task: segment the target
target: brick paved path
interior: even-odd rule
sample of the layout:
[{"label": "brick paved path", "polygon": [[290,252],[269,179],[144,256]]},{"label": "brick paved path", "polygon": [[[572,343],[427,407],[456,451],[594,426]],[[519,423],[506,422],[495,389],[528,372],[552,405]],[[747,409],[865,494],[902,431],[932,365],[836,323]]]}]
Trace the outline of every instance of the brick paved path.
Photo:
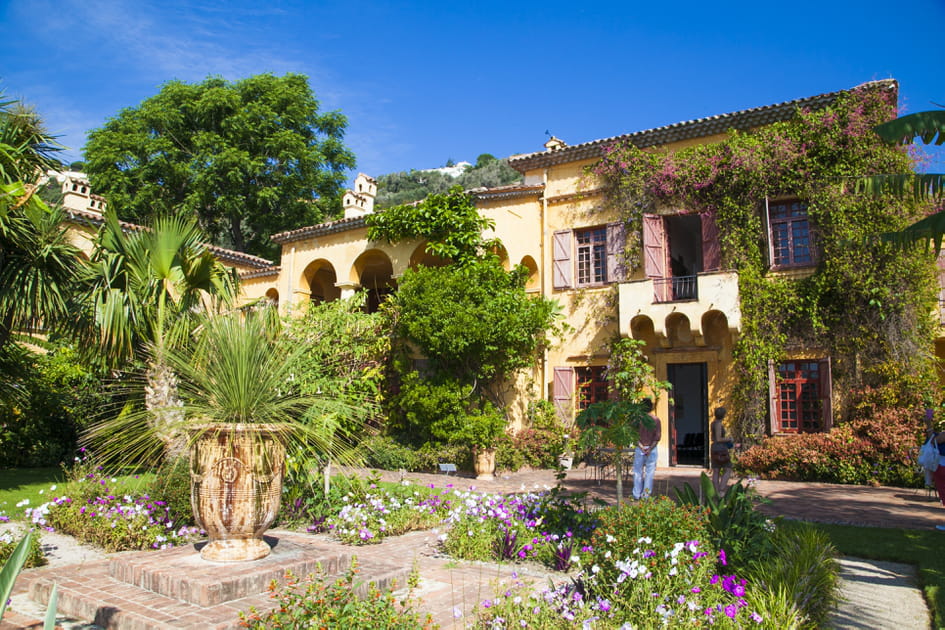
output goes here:
[{"label": "brick paved path", "polygon": [[[61,606],[69,601],[75,616],[104,624],[122,619],[124,628],[147,629],[176,626],[194,628],[226,628],[235,626],[237,610],[267,605],[266,597],[256,595],[221,604],[197,596],[192,603],[172,602],[164,595],[141,591],[111,576],[138,575],[144,570],[138,564],[165,567],[163,579],[173,582],[176,570],[183,580],[193,571],[172,568],[175,557],[184,562],[194,553],[191,547],[167,552],[147,552],[146,560],[135,560],[135,554],[119,554],[113,558],[64,567],[50,567],[23,572],[14,593],[30,592],[41,600],[53,581],[59,583]],[[437,553],[435,531],[416,532],[369,546],[353,548],[337,544],[324,535],[315,537],[275,530],[268,533],[284,543],[283,550],[295,545],[342,563],[348,555],[356,555],[364,568],[363,577],[403,578],[415,565],[422,579],[418,594],[422,599],[422,610],[430,612],[442,628],[462,628],[478,604],[493,594],[494,583],[517,571],[521,579],[545,582],[552,576],[539,568],[453,561]],[[929,529],[945,521],[945,510],[923,490],[766,481],[759,481],[756,487],[769,502],[761,508],[769,514],[814,521],[900,528]],[[479,481],[465,476],[386,472],[381,475],[384,480],[408,479],[416,483],[469,488],[492,492],[512,492],[553,486],[556,482],[553,471],[530,471],[504,475],[492,481]],[[615,498],[615,482],[611,479],[598,483],[591,472],[581,469],[569,471],[561,482],[566,490],[586,492],[589,500],[596,497],[612,502]],[[658,469],[654,488],[658,494],[672,494],[672,489],[687,483],[697,486],[700,469],[694,468]],[[36,627],[34,619],[8,611],[0,630]],[[235,571],[234,565],[219,565],[217,571],[221,580]],[[150,625],[144,622],[149,616],[157,622]],[[206,584],[195,588],[211,588]]]}]

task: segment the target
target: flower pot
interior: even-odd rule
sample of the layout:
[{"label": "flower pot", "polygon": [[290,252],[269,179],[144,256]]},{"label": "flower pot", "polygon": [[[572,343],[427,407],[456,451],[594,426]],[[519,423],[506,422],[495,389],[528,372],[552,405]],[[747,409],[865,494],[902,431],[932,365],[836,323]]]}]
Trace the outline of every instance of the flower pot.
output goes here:
[{"label": "flower pot", "polygon": [[476,479],[481,480],[494,480],[496,448],[487,448],[483,449],[477,448],[473,448],[474,462],[474,468],[477,475]]},{"label": "flower pot", "polygon": [[276,518],[280,505],[285,457],[285,445],[281,428],[275,425],[230,424],[220,423],[189,428],[191,443],[191,504],[197,523],[207,532],[209,541],[200,552],[204,560],[224,562],[250,561],[265,557],[272,551],[262,536]]}]

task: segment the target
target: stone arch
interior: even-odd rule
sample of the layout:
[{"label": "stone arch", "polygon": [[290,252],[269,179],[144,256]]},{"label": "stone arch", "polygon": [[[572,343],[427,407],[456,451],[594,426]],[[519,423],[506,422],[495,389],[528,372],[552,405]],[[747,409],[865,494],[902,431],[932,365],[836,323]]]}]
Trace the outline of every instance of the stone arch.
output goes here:
[{"label": "stone arch", "polygon": [[410,267],[415,268],[422,265],[428,267],[440,267],[448,265],[451,262],[447,259],[431,254],[426,251],[427,242],[425,240],[415,248],[410,257]]},{"label": "stone arch", "polygon": [[317,304],[336,300],[341,297],[340,289],[335,286],[337,282],[337,276],[333,265],[325,259],[319,259],[309,264],[303,272],[301,282],[302,289],[308,291],[312,302]]},{"label": "stone arch", "polygon": [[271,287],[266,291],[265,296],[271,305],[278,308],[279,304],[279,294],[277,288]]},{"label": "stone arch", "polygon": [[732,346],[733,340],[727,317],[723,312],[716,310],[710,310],[703,314],[701,324],[702,332],[707,346],[726,348]]},{"label": "stone arch", "polygon": [[630,336],[635,339],[644,341],[647,348],[652,348],[656,346],[658,342],[658,338],[655,329],[654,323],[652,319],[645,315],[637,315],[630,321]]},{"label": "stone arch", "polygon": [[492,249],[492,253],[496,255],[499,259],[501,263],[503,268],[507,271],[511,268],[508,252],[504,246],[500,241]]},{"label": "stone arch", "polygon": [[526,290],[536,290],[540,289],[540,278],[538,270],[538,266],[534,259],[531,256],[525,255],[519,264],[528,270],[528,277],[526,281]]},{"label": "stone arch", "polygon": [[366,310],[370,313],[376,312],[379,306],[395,289],[396,283],[393,277],[393,267],[391,259],[387,253],[379,249],[370,249],[360,254],[353,264],[349,275],[349,279],[367,292]]},{"label": "stone arch", "polygon": [[695,344],[695,337],[692,330],[690,320],[686,315],[676,312],[667,316],[665,321],[666,335],[671,347],[686,346],[691,346]]}]

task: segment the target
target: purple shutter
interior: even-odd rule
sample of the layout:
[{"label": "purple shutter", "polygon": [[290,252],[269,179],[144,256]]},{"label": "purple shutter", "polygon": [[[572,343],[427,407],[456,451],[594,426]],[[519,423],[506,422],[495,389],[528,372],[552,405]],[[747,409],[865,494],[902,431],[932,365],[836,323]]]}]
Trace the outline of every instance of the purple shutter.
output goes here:
[{"label": "purple shutter", "polygon": [[560,421],[566,425],[570,424],[572,420],[572,415],[574,384],[574,369],[569,367],[555,367],[553,371],[553,386],[552,397],[554,406]]},{"label": "purple shutter", "polygon": [[780,425],[777,380],[774,360],[768,360],[769,397],[770,411],[769,432],[770,436],[776,433],[780,430]]},{"label": "purple shutter", "polygon": [[665,261],[663,220],[661,216],[645,214],[643,219],[644,270],[647,278],[665,278]]},{"label": "purple shutter", "polygon": [[571,275],[572,267],[571,262],[572,234],[571,230],[555,231],[553,237],[553,287],[557,289],[571,288]]},{"label": "purple shutter", "polygon": [[626,280],[627,272],[623,253],[626,246],[626,225],[622,222],[612,223],[607,225],[607,273],[606,280],[609,282],[622,282]]},{"label": "purple shutter", "polygon": [[825,432],[830,430],[832,426],[832,385],[831,362],[829,357],[819,361],[820,373],[820,393],[823,410],[823,429]]},{"label": "purple shutter", "polygon": [[721,262],[719,236],[719,229],[714,215],[710,213],[706,212],[700,214],[701,221],[702,235],[703,271],[716,271],[720,268]]},{"label": "purple shutter", "polygon": [[771,225],[770,216],[769,199],[766,197],[764,201],[763,214],[764,233],[767,241],[768,263],[769,267],[773,267],[775,265],[774,252],[774,240]]}]

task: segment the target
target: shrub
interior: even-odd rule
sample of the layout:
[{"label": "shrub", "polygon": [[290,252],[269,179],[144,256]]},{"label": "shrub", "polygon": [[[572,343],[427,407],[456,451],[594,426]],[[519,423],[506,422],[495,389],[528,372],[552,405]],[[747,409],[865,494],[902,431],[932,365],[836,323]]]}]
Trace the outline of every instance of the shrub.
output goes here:
[{"label": "shrub", "polygon": [[921,411],[899,408],[872,410],[868,415],[854,418],[835,427],[830,432],[767,437],[760,445],[752,447],[742,454],[737,463],[739,470],[756,474],[763,478],[770,478],[852,484],[878,484],[920,488],[923,482],[916,461],[916,453],[922,437]]},{"label": "shrub", "polygon": [[672,548],[676,542],[693,540],[706,541],[710,540],[703,509],[697,506],[676,505],[670,498],[659,496],[632,503],[624,503],[596,512],[599,523],[589,538],[594,549],[592,559],[599,560],[609,551],[615,556],[628,557],[637,545],[636,541],[641,537],[652,538],[652,548],[660,554]]},{"label": "shrub", "polygon": [[687,483],[677,491],[677,497],[683,505],[701,505],[705,508],[706,522],[713,545],[718,549],[724,550],[737,566],[741,567],[757,559],[763,558],[773,551],[770,534],[775,530],[775,525],[766,516],[755,509],[756,503],[761,500],[752,488],[743,486],[740,481],[728,488],[724,495],[720,495],[707,475],[703,472],[700,478],[701,496]]},{"label": "shrub", "polygon": [[381,488],[372,482],[364,496],[344,495],[341,500],[341,506],[337,513],[329,516],[325,522],[326,527],[343,542],[350,544],[364,544],[377,543],[387,536],[402,534],[409,531],[430,528],[441,522],[452,504],[453,498],[450,490],[438,491],[434,488],[414,485],[405,482],[400,485],[386,484]]},{"label": "shrub", "polygon": [[[21,534],[9,530],[0,533],[0,566],[4,565],[13,553],[22,538]],[[45,565],[47,561],[42,551],[41,542],[41,538],[35,531],[29,543],[29,548],[23,568],[31,568]]]},{"label": "shrub", "polygon": [[183,456],[169,463],[165,463],[145,489],[145,493],[150,496],[160,497],[168,509],[169,513],[173,515],[178,525],[195,525],[195,520],[192,512],[189,457]]},{"label": "shrub", "polygon": [[567,570],[571,564],[572,557],[587,539],[597,521],[582,509],[575,498],[563,496],[560,492],[554,491],[509,495],[483,494],[471,492],[455,492],[448,518],[450,529],[442,543],[447,553],[462,559],[512,561],[535,560],[559,570]]},{"label": "shrub", "polygon": [[360,449],[365,453],[366,463],[369,467],[373,467],[385,470],[402,470],[413,471],[418,470],[420,459],[416,452],[412,449],[399,443],[392,437],[379,435],[370,437],[361,442]]},{"label": "shrub", "polygon": [[278,602],[277,609],[261,615],[252,607],[248,613],[240,612],[241,626],[259,630],[274,628],[289,630],[307,628],[343,628],[353,630],[372,630],[377,627],[393,630],[410,630],[434,627],[431,615],[422,615],[416,609],[416,603],[409,592],[399,603],[392,593],[380,590],[373,582],[364,585],[354,582],[358,566],[354,560],[345,575],[330,583],[324,574],[309,575],[299,582],[292,573],[287,573],[285,586],[273,581],[269,588],[271,598]]},{"label": "shrub", "polygon": [[747,598],[752,590],[746,582],[733,575],[716,574],[714,555],[706,552],[698,540],[674,543],[665,552],[656,552],[649,537],[619,541],[623,547],[634,547],[628,555],[602,554],[599,562],[583,562],[583,569],[572,582],[550,587],[539,593],[529,593],[520,581],[496,597],[483,602],[477,612],[479,627],[604,628],[684,628],[712,626],[722,628],[781,627],[752,610]]},{"label": "shrub", "polygon": [[60,494],[47,503],[26,510],[26,516],[38,527],[50,528],[73,536],[82,541],[102,547],[106,551],[116,551],[166,548],[192,541],[200,530],[179,523],[164,501],[153,499],[149,494],[138,494],[138,488],[128,481],[110,477],[88,457],[82,457],[68,472],[70,479],[59,488]]},{"label": "shrub", "polygon": [[47,354],[39,355],[9,343],[0,357],[4,374],[15,375],[12,385],[24,395],[13,399],[3,398],[0,404],[0,468],[11,467],[57,465],[70,457],[75,450],[77,435],[108,403],[103,386],[98,376],[78,363],[74,350],[68,347],[57,347]]},{"label": "shrub", "polygon": [[[837,552],[826,533],[808,525],[799,523],[789,528],[780,528],[773,534],[771,543],[776,552],[767,558],[757,560],[751,565],[749,572],[753,584],[758,584],[758,593],[786,593],[790,601],[805,621],[805,626],[813,628],[823,627],[823,623],[838,600],[839,567],[836,561]],[[764,596],[758,595],[758,605],[768,607]]]},{"label": "shrub", "polygon": [[472,452],[468,446],[453,444],[447,444],[435,442],[426,442],[416,451],[417,461],[417,471],[439,472],[438,463],[455,463],[458,470],[470,471],[473,469]]}]

